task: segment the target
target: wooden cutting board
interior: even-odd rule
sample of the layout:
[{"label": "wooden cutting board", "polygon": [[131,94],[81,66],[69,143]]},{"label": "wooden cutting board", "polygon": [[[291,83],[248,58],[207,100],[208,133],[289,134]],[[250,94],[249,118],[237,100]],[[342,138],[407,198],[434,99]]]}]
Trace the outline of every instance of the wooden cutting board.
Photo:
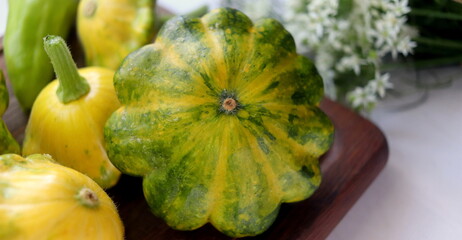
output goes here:
[{"label": "wooden cutting board", "polygon": [[[323,176],[322,184],[312,197],[301,202],[282,205],[279,215],[273,225],[264,233],[254,239],[307,239],[314,240],[325,239],[384,167],[388,157],[388,147],[386,139],[380,130],[372,123],[337,103],[325,98],[320,106],[332,120],[335,126],[335,139],[332,148],[321,158],[321,168]],[[214,229],[211,225],[207,225],[197,230],[185,232],[177,231],[170,228],[160,219],[151,214],[142,192],[141,179],[124,175],[116,186],[109,190],[108,193],[116,203],[125,226],[127,240],[156,239],[230,239]],[[16,99],[10,91],[10,105],[3,118],[12,133],[18,141],[22,142],[24,135],[24,131],[28,116],[22,112]],[[0,38],[0,67],[6,74],[3,56],[1,40]]]}]

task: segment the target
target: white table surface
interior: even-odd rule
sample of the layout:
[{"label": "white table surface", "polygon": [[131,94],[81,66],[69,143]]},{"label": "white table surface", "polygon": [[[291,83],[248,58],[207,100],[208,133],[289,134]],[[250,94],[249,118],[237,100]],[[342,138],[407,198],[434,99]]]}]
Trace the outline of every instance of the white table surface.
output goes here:
[{"label": "white table surface", "polygon": [[[375,124],[380,127],[385,134],[389,143],[390,153],[386,167],[328,238],[330,240],[462,240],[462,86],[462,65],[450,68],[435,70],[430,73],[438,73],[437,79],[445,80],[453,77],[452,85],[441,89],[434,89],[429,91],[428,99],[422,103],[409,109],[400,111],[396,99],[387,99],[374,110],[371,117]],[[393,81],[399,81],[399,76],[395,75]],[[424,78],[430,78],[431,74],[425,74]]]},{"label": "white table surface", "polygon": [[[387,99],[374,110],[370,117],[373,122],[384,132],[388,140],[390,148],[390,156],[387,166],[329,236],[327,240],[462,240],[462,76],[462,66],[439,70],[437,78],[446,79],[452,76],[453,80],[452,86],[430,91],[426,101],[412,108],[404,110],[399,110],[402,102],[392,98]],[[216,1],[210,0],[198,0],[194,1],[186,0],[158,0],[158,4],[166,7],[172,11],[179,14],[186,13],[205,3],[210,3],[216,7]],[[0,35],[3,35],[6,18],[6,0],[0,0]],[[392,78],[395,82],[399,81],[399,75]]]}]

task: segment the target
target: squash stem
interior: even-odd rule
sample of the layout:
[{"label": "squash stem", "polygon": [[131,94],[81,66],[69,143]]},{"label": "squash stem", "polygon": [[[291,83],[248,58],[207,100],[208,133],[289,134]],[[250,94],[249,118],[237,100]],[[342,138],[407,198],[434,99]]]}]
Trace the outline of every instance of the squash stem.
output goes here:
[{"label": "squash stem", "polygon": [[241,107],[234,92],[225,90],[223,90],[220,97],[220,104],[219,111],[228,115],[233,115],[237,113],[237,112]]},{"label": "squash stem", "polygon": [[94,208],[98,206],[99,206],[99,199],[95,192],[92,190],[88,188],[84,187],[77,193],[76,197],[79,202],[84,206],[90,208]]},{"label": "squash stem", "polygon": [[50,59],[59,82],[58,88],[56,92],[59,100],[64,104],[74,101],[85,95],[90,91],[90,87],[86,79],[80,76],[78,72],[77,67],[64,40],[61,37],[49,35],[44,38],[44,47]]}]

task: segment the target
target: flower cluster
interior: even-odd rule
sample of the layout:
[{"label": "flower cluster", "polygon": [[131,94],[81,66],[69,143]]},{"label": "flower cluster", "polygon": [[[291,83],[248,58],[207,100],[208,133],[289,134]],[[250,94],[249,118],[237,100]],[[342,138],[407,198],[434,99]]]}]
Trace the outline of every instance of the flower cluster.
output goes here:
[{"label": "flower cluster", "polygon": [[[416,45],[411,39],[412,31],[406,24],[406,15],[410,10],[407,0],[288,0],[288,6],[283,15],[287,27],[294,37],[300,50],[313,56],[317,67],[325,82],[326,94],[333,99],[343,95],[353,108],[360,110],[371,110],[380,98],[384,98],[386,90],[392,87],[389,78],[389,74],[381,74],[381,67],[382,59],[389,54],[395,59],[399,54],[408,55]],[[358,76],[367,77],[363,72],[365,68],[373,68],[370,79],[362,80],[357,84],[338,84],[342,81],[350,81],[341,77],[350,72]]]},{"label": "flower cluster", "polygon": [[[239,0],[225,0],[223,5],[239,8],[254,19],[264,16],[279,17],[296,40],[298,51],[308,55],[313,58],[318,69],[324,80],[326,94],[331,98],[342,101],[346,100],[353,108],[364,111],[369,111],[376,105],[377,101],[385,96],[386,90],[392,87],[389,78],[389,74],[382,73],[382,60],[385,56],[390,55],[395,58],[400,54],[407,56],[416,45],[411,39],[414,33],[412,29],[406,25],[406,14],[410,12],[408,5],[408,0],[272,0],[257,0],[253,1]],[[286,5],[282,8],[278,4],[282,2]],[[267,7],[272,5],[272,9]]]}]

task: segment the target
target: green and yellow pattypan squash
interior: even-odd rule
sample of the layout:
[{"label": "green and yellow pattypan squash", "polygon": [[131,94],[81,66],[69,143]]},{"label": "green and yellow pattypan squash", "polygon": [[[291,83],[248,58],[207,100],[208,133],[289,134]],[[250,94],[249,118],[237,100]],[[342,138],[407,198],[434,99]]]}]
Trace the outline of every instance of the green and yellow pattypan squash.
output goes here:
[{"label": "green and yellow pattypan squash", "polygon": [[79,5],[77,17],[77,25],[78,35],[84,49],[87,66],[101,66],[116,70],[126,56],[131,52],[150,42],[154,36],[155,18],[155,0],[81,0]]},{"label": "green and yellow pattypan squash", "polygon": [[84,174],[56,163],[47,155],[36,154],[24,158],[15,154],[0,155],[0,240],[52,240],[87,239],[112,240],[123,239],[124,229],[115,205],[101,187]]},{"label": "green and yellow pattypan squash", "polygon": [[0,68],[0,154],[9,153],[15,153],[20,154],[20,147],[19,145],[11,134],[7,127],[5,123],[1,118],[5,112],[8,106],[9,102],[9,97],[8,90],[6,86],[5,79],[2,71]]},{"label": "green and yellow pattypan squash", "polygon": [[330,120],[318,107],[323,95],[323,82],[311,61],[297,54],[293,38],[280,23],[272,19],[263,19],[254,23],[240,11],[225,8],[212,11],[201,18],[176,17],[167,22],[160,31],[155,43],[144,47],[130,54],[115,74],[114,82],[116,91],[122,106],[108,119],[104,132],[109,157],[115,166],[124,173],[142,177],[145,196],[154,214],[164,219],[169,226],[181,230],[192,230],[200,227],[208,222],[227,235],[237,237],[259,234],[266,230],[276,218],[281,203],[299,201],[307,198],[317,189],[321,180],[318,158],[329,149],[333,138],[333,126]]},{"label": "green and yellow pattypan squash", "polygon": [[28,155],[36,153],[46,153],[52,155],[55,160],[64,165],[75,169],[89,176],[104,188],[108,188],[116,184],[120,176],[120,172],[112,165],[107,156],[104,146],[103,129],[106,121],[112,113],[120,106],[113,87],[113,71],[99,67],[88,67],[77,70],[64,41],[61,37],[47,36],[45,40],[45,48],[50,57],[58,79],[53,81],[42,90],[33,106],[29,121],[27,125],[23,147],[23,155]]}]

